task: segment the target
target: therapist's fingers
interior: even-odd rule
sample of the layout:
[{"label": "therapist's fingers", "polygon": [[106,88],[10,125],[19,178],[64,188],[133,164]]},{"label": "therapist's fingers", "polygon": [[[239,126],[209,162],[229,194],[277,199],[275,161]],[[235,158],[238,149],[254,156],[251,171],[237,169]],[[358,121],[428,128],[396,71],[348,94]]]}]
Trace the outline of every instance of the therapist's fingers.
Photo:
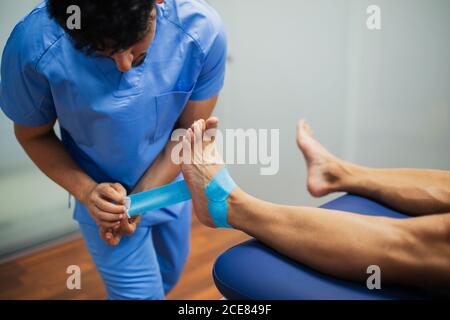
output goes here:
[{"label": "therapist's fingers", "polygon": [[109,228],[101,227],[99,228],[100,238],[103,240],[109,245],[112,246],[116,246],[120,243],[121,237],[120,230],[117,228]]},{"label": "therapist's fingers", "polygon": [[121,232],[126,235],[130,235],[134,233],[136,229],[137,225],[135,221],[127,218],[123,218],[125,219],[122,219],[120,227],[121,227]]},{"label": "therapist's fingers", "polygon": [[114,189],[125,198],[127,194],[127,192],[125,188],[119,183],[115,183],[111,184],[112,185],[110,186]]},{"label": "therapist's fingers", "polygon": [[116,227],[120,225],[120,220],[112,220],[114,221],[105,220],[105,216],[103,214],[105,213],[97,213],[98,216],[96,220],[97,224],[97,225],[108,228],[112,228]]},{"label": "therapist's fingers", "polygon": [[140,215],[130,218],[126,218],[122,219],[120,226],[121,230],[122,233],[126,235],[130,235],[134,233],[136,230],[138,224],[140,223],[141,219],[141,215]]},{"label": "therapist's fingers", "polygon": [[112,186],[115,184],[103,183],[98,186],[97,191],[101,196],[115,202],[115,203],[124,205],[125,203],[126,192],[123,194],[115,189],[116,188]]},{"label": "therapist's fingers", "polygon": [[[110,213],[117,214],[125,214],[126,212],[126,207],[123,205],[118,205],[111,202],[100,197],[94,197],[94,202],[97,207],[98,208],[103,211]],[[117,217],[116,220],[120,219],[122,217]]]},{"label": "therapist's fingers", "polygon": [[126,215],[126,210],[125,206],[121,204],[113,203],[111,202],[115,200],[120,201],[123,196],[108,183],[103,183],[97,185],[91,192],[84,203],[90,214],[97,224],[106,227],[112,227],[120,223],[121,218]]},{"label": "therapist's fingers", "polygon": [[122,237],[122,236],[119,229],[112,228],[108,236],[107,243],[111,246],[116,246],[119,244]]},{"label": "therapist's fingers", "polygon": [[112,228],[116,227],[120,225],[120,221],[114,222],[109,222],[102,220],[96,220],[98,226],[101,227],[108,228]]},{"label": "therapist's fingers", "polygon": [[121,214],[116,214],[107,212],[102,210],[98,207],[96,205],[92,208],[92,212],[95,218],[101,223],[108,223],[106,222],[116,223],[120,222],[120,218],[121,219],[127,215],[125,213]]},{"label": "therapist's fingers", "polygon": [[134,227],[136,226],[129,222],[127,218],[123,219],[122,218],[121,227],[121,232],[126,235],[130,235],[133,234],[136,228]]},{"label": "therapist's fingers", "polygon": [[109,232],[109,229],[104,227],[101,227],[100,225],[99,230],[99,235],[102,240],[107,241],[107,237],[106,236],[107,232]]}]

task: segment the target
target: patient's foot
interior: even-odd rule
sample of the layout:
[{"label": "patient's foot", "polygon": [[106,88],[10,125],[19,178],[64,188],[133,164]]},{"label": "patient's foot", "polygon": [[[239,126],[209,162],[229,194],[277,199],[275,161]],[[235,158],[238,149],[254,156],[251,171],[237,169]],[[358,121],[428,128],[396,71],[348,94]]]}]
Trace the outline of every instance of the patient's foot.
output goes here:
[{"label": "patient's foot", "polygon": [[338,158],[326,150],[314,137],[312,129],[304,119],[302,119],[298,122],[297,129],[297,143],[302,152],[306,162],[308,172],[307,183],[307,187],[310,194],[316,197],[320,197],[337,190],[342,172],[344,161]]},{"label": "patient's foot", "polygon": [[[206,187],[210,181],[215,175],[220,168],[224,166],[223,162],[218,152],[214,138],[218,123],[218,119],[213,117],[206,120],[201,119],[197,121],[187,130],[186,134],[183,138],[183,154],[182,171],[186,182],[191,192],[194,211],[200,221],[204,224],[211,227],[216,227],[208,211],[208,201],[204,192]],[[190,154],[185,154],[185,151],[190,151]]]}]

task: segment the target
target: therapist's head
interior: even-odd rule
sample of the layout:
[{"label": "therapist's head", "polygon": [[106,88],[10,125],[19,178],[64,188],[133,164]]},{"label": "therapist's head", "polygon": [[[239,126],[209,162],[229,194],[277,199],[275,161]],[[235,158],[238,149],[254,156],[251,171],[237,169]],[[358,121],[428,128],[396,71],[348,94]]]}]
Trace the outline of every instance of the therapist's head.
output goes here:
[{"label": "therapist's head", "polygon": [[[48,0],[49,15],[60,24],[70,36],[76,48],[82,50],[88,54],[98,54],[109,57],[115,61],[117,67],[121,72],[125,72],[143,63],[150,45],[154,37],[156,28],[156,14],[155,3],[164,3],[164,0]],[[73,5],[78,6],[80,14],[79,19],[79,28],[74,27],[76,9]]]}]

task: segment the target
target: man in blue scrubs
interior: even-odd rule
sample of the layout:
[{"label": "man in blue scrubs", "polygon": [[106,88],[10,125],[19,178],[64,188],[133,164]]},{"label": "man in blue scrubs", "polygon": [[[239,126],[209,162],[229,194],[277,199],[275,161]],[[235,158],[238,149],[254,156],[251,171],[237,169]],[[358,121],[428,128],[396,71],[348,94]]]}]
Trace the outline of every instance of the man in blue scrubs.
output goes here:
[{"label": "man in blue scrubs", "polygon": [[[14,123],[16,137],[32,160],[42,171],[76,198],[74,217],[78,222],[88,248],[105,284],[110,299],[161,299],[175,285],[183,268],[189,249],[189,236],[191,213],[190,203],[183,203],[148,213],[134,221],[127,219],[124,203],[125,195],[157,187],[180,178],[180,168],[171,161],[171,151],[176,143],[170,141],[171,132],[177,127],[189,127],[194,120],[210,117],[223,83],[226,57],[226,38],[222,23],[217,13],[202,0],[48,0],[37,7],[15,27],[5,47],[2,58],[0,104],[3,111]],[[70,27],[68,9],[72,5],[77,5],[81,11],[80,29]],[[61,140],[56,135],[54,129],[56,119],[60,125]]]}]

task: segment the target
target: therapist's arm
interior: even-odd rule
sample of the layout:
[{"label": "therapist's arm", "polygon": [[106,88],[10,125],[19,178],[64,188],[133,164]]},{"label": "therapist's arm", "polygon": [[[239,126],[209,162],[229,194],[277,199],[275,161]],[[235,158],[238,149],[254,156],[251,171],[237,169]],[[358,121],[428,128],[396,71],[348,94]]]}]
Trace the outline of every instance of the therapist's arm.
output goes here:
[{"label": "therapist's arm", "polygon": [[[98,184],[81,169],[74,161],[68,153],[54,131],[54,127],[55,121],[46,125],[38,127],[28,127],[17,124],[14,125],[15,136],[33,162],[38,166],[41,171],[58,184],[69,192],[82,203],[85,205],[91,215],[96,221],[101,226],[109,228],[120,224],[120,219],[126,218],[124,202],[126,191],[119,183],[106,183]],[[116,204],[112,203],[114,200]]]},{"label": "therapist's arm", "polygon": [[[181,171],[180,165],[174,164],[171,158],[172,150],[179,142],[169,140],[162,152],[158,156],[138,183],[132,193],[137,193],[163,185],[171,182],[178,176]],[[218,100],[218,96],[215,96],[207,100],[202,100],[196,101],[192,100],[187,103],[177,123],[177,128],[189,128],[196,119],[206,119],[211,115]]]}]

